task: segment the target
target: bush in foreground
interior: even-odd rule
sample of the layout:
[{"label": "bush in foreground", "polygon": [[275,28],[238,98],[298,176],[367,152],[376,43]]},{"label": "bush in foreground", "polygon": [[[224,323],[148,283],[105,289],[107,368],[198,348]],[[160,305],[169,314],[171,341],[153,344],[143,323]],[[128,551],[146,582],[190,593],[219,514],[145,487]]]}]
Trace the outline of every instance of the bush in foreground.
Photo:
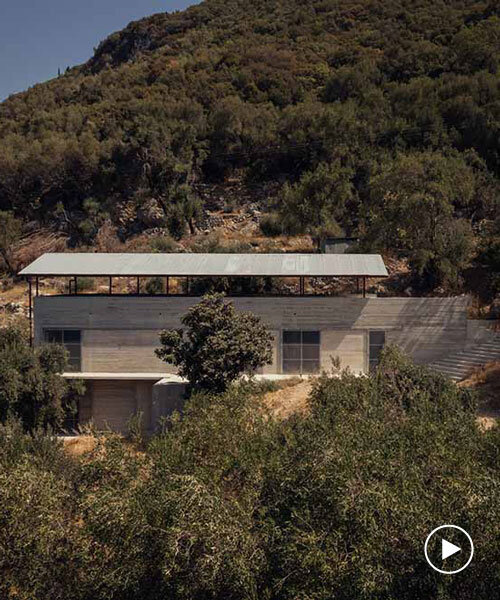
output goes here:
[{"label": "bush in foreground", "polygon": [[[200,394],[193,396],[183,417],[174,417],[164,432],[153,439],[145,452],[138,452],[118,437],[103,438],[94,451],[70,468],[62,469],[63,454],[58,447],[41,452],[40,443],[20,441],[21,431],[0,436],[0,532],[0,595],[24,598],[128,599],[139,600],[174,599],[365,600],[490,600],[499,588],[500,530],[500,428],[483,433],[476,426],[473,397],[442,377],[412,364],[396,352],[388,350],[377,373],[363,379],[344,372],[339,379],[323,376],[314,387],[309,414],[279,422],[268,416],[251,384],[233,386],[223,395]],[[429,568],[423,555],[423,541],[432,528],[451,521],[469,530],[479,550],[470,568],[455,577],[443,577]],[[36,502],[25,490],[37,488]]]}]

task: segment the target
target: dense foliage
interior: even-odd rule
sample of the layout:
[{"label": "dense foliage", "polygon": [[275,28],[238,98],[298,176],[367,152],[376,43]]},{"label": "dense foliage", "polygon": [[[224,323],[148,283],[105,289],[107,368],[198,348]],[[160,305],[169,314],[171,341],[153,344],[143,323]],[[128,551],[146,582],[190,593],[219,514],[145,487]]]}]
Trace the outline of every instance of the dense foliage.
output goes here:
[{"label": "dense foliage", "polygon": [[[466,391],[389,350],[378,372],[362,379],[345,372],[340,379],[323,377],[313,389],[310,414],[278,422],[266,413],[250,384],[230,389],[224,396],[193,396],[183,418],[174,418],[167,429],[139,452],[118,437],[103,438],[92,453],[80,459],[68,459],[58,442],[35,433],[27,438],[14,424],[0,428],[0,595],[25,600],[91,599],[150,600],[163,598],[182,599],[355,600],[487,600],[496,597],[500,582],[499,564],[500,554],[500,428],[481,433],[475,421],[473,397]],[[446,578],[429,569],[423,554],[424,539],[435,526],[448,522],[458,523],[471,533],[477,549],[473,564],[462,574]]]},{"label": "dense foliage", "polygon": [[16,266],[13,259],[13,250],[15,245],[20,239],[22,232],[22,223],[20,219],[15,218],[12,212],[4,211],[0,211],[0,256],[2,259],[4,267],[9,274],[14,274],[16,271]]},{"label": "dense foliage", "polygon": [[30,347],[27,337],[21,328],[14,326],[0,328],[0,423],[12,418],[18,418],[26,429],[45,428],[59,428],[67,417],[76,412],[76,397],[84,391],[83,383],[78,381],[70,382],[61,377],[67,364],[67,354],[62,346],[49,344],[38,346],[35,350]]},{"label": "dense foliage", "polygon": [[[11,98],[0,105],[0,209],[68,231],[73,243],[91,242],[107,217],[118,223],[124,236],[148,227],[145,208],[153,202],[163,214],[156,224],[168,227],[176,238],[194,226],[201,207],[193,184],[225,177],[238,168],[253,182],[272,180],[286,184],[275,200],[275,209],[281,213],[286,231],[326,230],[365,237],[374,246],[409,257],[421,284],[454,288],[471,260],[499,274],[498,251],[500,232],[498,199],[500,167],[500,9],[497,0],[411,0],[208,0],[181,13],[156,15],[134,23],[103,41],[88,64],[68,70],[62,77]],[[119,219],[125,202],[134,209],[134,218],[125,224]],[[436,222],[422,242],[414,240],[414,230],[426,231],[430,221]],[[446,246],[457,235],[457,248]]]},{"label": "dense foliage", "polygon": [[155,351],[157,356],[169,364],[175,365],[180,376],[188,380],[193,389],[219,393],[225,391],[229,385],[244,374],[253,375],[257,369],[271,362],[272,358],[272,335],[259,318],[251,313],[237,311],[232,302],[225,301],[223,294],[207,294],[180,319],[184,328],[177,330],[165,330],[160,333],[161,347]]}]

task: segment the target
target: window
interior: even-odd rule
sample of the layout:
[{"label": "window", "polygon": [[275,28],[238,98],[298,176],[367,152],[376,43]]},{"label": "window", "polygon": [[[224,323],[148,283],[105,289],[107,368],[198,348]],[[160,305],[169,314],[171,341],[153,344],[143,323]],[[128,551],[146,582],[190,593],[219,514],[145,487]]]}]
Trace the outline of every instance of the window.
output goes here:
[{"label": "window", "polygon": [[379,362],[380,354],[385,344],[385,331],[370,331],[369,336],[369,365],[370,371],[373,371],[377,366]]},{"label": "window", "polygon": [[75,372],[81,372],[81,331],[77,330],[58,330],[52,329],[50,330],[45,330],[45,342],[63,345],[69,354],[68,359],[68,371]]},{"label": "window", "polygon": [[294,331],[283,331],[283,372],[288,373],[307,374],[319,372],[320,366],[320,331],[304,331],[296,330]]}]

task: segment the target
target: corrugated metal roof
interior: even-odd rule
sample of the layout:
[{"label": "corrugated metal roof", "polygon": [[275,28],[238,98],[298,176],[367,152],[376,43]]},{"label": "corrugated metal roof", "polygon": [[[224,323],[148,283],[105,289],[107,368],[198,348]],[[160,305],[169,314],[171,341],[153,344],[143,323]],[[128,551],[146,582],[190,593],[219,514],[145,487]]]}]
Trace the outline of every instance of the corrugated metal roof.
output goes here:
[{"label": "corrugated metal roof", "polygon": [[47,253],[40,257],[20,272],[20,275],[31,276],[216,276],[362,276],[384,277],[388,274],[381,256],[374,254],[349,254],[345,255],[323,254],[182,254],[102,253]]}]

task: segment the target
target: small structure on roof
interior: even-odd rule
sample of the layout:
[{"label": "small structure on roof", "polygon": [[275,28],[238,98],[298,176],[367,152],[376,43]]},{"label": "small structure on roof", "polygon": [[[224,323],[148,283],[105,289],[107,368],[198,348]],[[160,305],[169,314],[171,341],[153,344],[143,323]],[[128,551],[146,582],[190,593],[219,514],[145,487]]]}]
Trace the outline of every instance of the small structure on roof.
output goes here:
[{"label": "small structure on roof", "polygon": [[319,251],[325,254],[347,254],[354,248],[359,241],[359,238],[349,237],[324,237],[317,240]]}]

